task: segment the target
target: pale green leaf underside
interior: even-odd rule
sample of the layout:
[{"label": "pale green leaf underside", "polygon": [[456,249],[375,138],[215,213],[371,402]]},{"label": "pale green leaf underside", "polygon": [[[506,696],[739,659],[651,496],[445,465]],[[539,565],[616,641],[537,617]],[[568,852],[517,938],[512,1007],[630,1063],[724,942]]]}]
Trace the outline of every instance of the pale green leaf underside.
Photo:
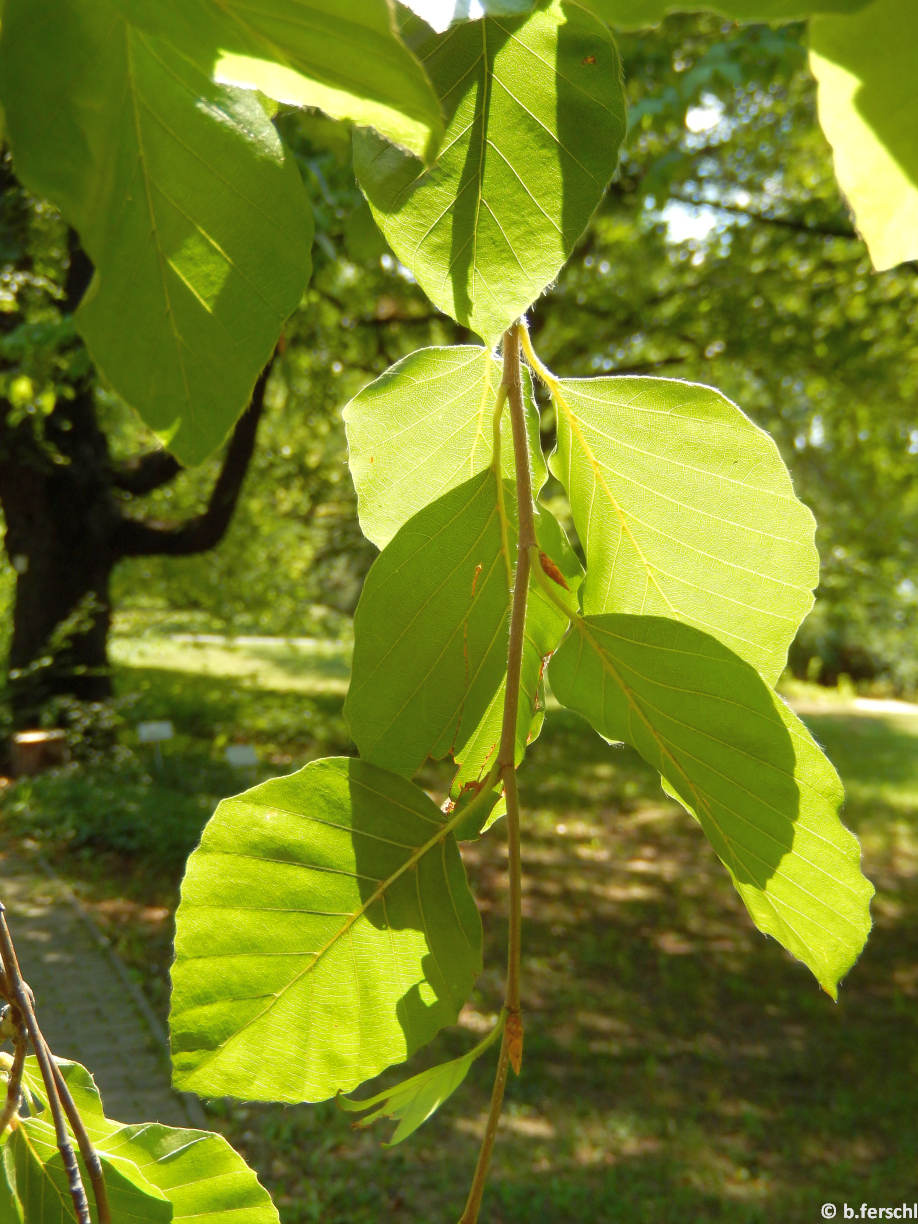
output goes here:
[{"label": "pale green leaf underside", "polygon": [[809,967],[825,990],[835,998],[837,985],[859,954],[870,928],[869,902],[874,890],[861,873],[859,844],[837,816],[844,795],[837,775],[802,724],[749,665],[716,640],[692,627],[662,618],[610,615],[578,619],[549,666],[552,688],[559,701],[584,715],[605,738],[628,742],[661,773],[668,789],[695,815],[728,871],[754,922]]},{"label": "pale green leaf underside", "polygon": [[773,441],[720,393],[708,387],[675,380],[619,377],[561,381],[555,398],[558,412],[558,448],[550,466],[568,491],[575,523],[588,558],[583,610],[671,616],[717,636],[774,683],[783,669],[789,644],[812,604],[818,569],[813,515],[794,495],[790,478]]},{"label": "pale green leaf underside", "polygon": [[394,1063],[401,1062],[457,1016],[480,970],[481,925],[453,838],[439,809],[413,784],[362,761],[341,758],[316,761],[292,776],[267,782],[219,805],[188,865],[178,912],[171,1020],[173,1063],[176,1085],[203,1094],[290,1101],[319,1100],[350,1090]]},{"label": "pale green leaf underside", "polygon": [[[98,1089],[91,1075],[83,1065],[57,1060],[94,1147],[106,1161],[115,1162],[122,1176],[158,1198],[165,1197],[171,1205],[173,1224],[194,1220],[196,1224],[278,1224],[278,1214],[268,1194],[244,1160],[221,1135],[206,1131],[169,1127],[156,1123],[125,1124],[105,1116]],[[31,1056],[27,1061],[27,1071],[41,1083],[36,1060]],[[43,1087],[38,1094],[44,1103]]]},{"label": "pale green leaf underside", "polygon": [[[7,1183],[11,1186],[13,1203],[18,1203],[24,1224],[75,1224],[77,1218],[68,1186],[68,1179],[57,1145],[53,1124],[41,1117],[24,1120],[11,1135],[4,1157]],[[113,1220],[121,1224],[167,1224],[174,1219],[172,1208],[165,1195],[145,1179],[136,1167],[105,1152],[99,1152]],[[85,1184],[90,1185],[83,1169]]]},{"label": "pale green leaf underside", "polygon": [[446,111],[446,137],[429,170],[370,133],[359,133],[355,141],[355,167],[361,187],[387,240],[435,305],[491,343],[540,295],[561,268],[600,200],[614,170],[625,127],[623,94],[616,51],[606,28],[578,6],[553,2],[524,20],[493,18],[457,25],[437,36],[415,18],[409,24],[409,39],[425,65]]},{"label": "pale green leaf underside", "polygon": [[[493,413],[501,380],[501,366],[488,349],[478,346],[420,349],[396,363],[350,401],[344,410],[349,452],[348,461],[357,494],[360,525],[366,537],[381,549],[413,514],[490,465],[493,451]],[[537,494],[547,477],[529,374],[524,374],[524,391],[534,490]],[[514,478],[514,464],[508,412],[502,415],[501,469],[507,478]]]},{"label": "pale green leaf underside", "polygon": [[870,0],[710,0],[706,3],[695,0],[582,0],[583,5],[611,25],[622,28],[638,28],[657,23],[667,14],[710,11],[741,22],[783,22],[801,19],[816,13],[846,13],[855,11],[867,4]]},{"label": "pale green leaf underside", "polygon": [[331,116],[374,128],[389,140],[422,158],[431,152],[443,131],[438,99],[420,63],[398,36],[389,0],[355,0],[343,6],[339,0],[231,0],[201,0],[192,6],[183,0],[117,0],[131,20],[173,44],[219,82],[257,90],[282,103],[319,108]]},{"label": "pale green leaf underside", "polygon": [[278,1224],[278,1214],[267,1192],[259,1183],[255,1174],[222,1135],[198,1130],[177,1129],[154,1123],[118,1127],[96,1142],[107,1155],[136,1167],[147,1183],[156,1187],[172,1205],[172,1224]]},{"label": "pale green leaf underside", "polygon": [[430,1118],[463,1082],[473,1063],[502,1034],[503,1016],[495,1029],[481,1042],[464,1055],[421,1072],[372,1097],[359,1100],[338,1097],[338,1104],[347,1111],[356,1112],[371,1111],[354,1123],[355,1127],[365,1127],[382,1118],[397,1119],[397,1126],[386,1146],[394,1146],[406,1139]]},{"label": "pale green leaf underside", "polygon": [[[494,762],[500,727],[516,537],[515,509],[511,485],[506,484],[499,502],[497,480],[489,468],[414,515],[399,531],[370,568],[355,616],[355,643],[351,684],[345,707],[352,735],[362,757],[411,777],[428,758],[452,757],[461,767],[457,785],[480,778]],[[542,657],[555,647],[565,629],[565,618],[547,601],[535,592],[527,619],[517,731],[517,754],[521,760],[538,705]]]},{"label": "pale green leaf underside", "polygon": [[77,315],[78,326],[100,371],[184,463],[198,462],[218,446],[245,407],[284,321],[297,304],[308,277],[312,222],[300,179],[255,95],[215,85],[170,45],[130,25],[107,0],[88,4],[75,0],[12,0],[6,5],[0,54],[0,79],[17,171],[31,189],[55,202],[78,231],[97,272]]},{"label": "pale green leaf underside", "polygon": [[854,211],[857,227],[867,244],[874,265],[879,271],[918,257],[918,110],[914,85],[918,75],[918,7],[909,0],[876,0],[854,16],[816,18],[810,25],[810,63],[818,85],[819,120],[832,147],[837,178]]},{"label": "pale green leaf underside", "polygon": [[[387,1093],[368,1116],[360,1121],[359,1125],[364,1126],[384,1118],[397,1119],[397,1126],[386,1146],[395,1146],[410,1136],[452,1095],[465,1079],[474,1059],[464,1056],[434,1067],[411,1078]],[[357,1111],[366,1107],[368,1102],[339,1098],[339,1104],[346,1110]]]}]

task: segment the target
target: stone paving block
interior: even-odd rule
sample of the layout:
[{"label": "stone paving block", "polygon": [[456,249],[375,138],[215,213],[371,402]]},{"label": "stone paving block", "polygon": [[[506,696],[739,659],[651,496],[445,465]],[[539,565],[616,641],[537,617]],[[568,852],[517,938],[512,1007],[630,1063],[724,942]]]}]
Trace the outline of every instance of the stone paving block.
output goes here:
[{"label": "stone paving block", "polygon": [[162,1033],[154,1030],[155,1020],[113,952],[64,884],[48,877],[39,864],[25,855],[11,851],[0,842],[0,892],[24,977],[35,993],[37,1018],[54,1054],[84,1063],[96,1077],[108,1115],[124,1122],[159,1121],[178,1126],[208,1126],[199,1104],[171,1090],[168,1055]]}]

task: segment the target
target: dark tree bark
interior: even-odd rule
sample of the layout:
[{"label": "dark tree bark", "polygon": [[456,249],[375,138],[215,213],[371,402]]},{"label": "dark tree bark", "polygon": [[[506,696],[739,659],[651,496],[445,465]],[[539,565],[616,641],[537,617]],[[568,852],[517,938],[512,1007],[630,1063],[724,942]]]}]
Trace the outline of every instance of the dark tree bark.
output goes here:
[{"label": "dark tree bark", "polygon": [[[110,586],[113,569],[124,557],[159,554],[186,555],[214,548],[228,528],[253,451],[270,363],[257,382],[250,405],[235,428],[205,511],[183,523],[147,522],[133,515],[126,494],[138,498],[173,480],[182,469],[178,461],[161,447],[115,465],[96,415],[94,381],[89,374],[62,392],[54,411],[42,421],[33,414],[16,414],[9,402],[0,400],[0,502],[6,522],[5,549],[17,576],[7,686],[15,728],[34,726],[51,700],[64,697],[83,702],[103,701],[112,694],[107,648],[111,616]],[[69,270],[64,291],[63,313],[73,313],[92,277],[92,266],[71,234]],[[7,331],[20,321],[15,313],[0,321]]]},{"label": "dark tree bark", "polygon": [[[9,405],[0,407],[0,497],[6,521],[5,548],[17,575],[8,674],[8,689],[16,727],[34,725],[43,707],[52,697],[67,694],[84,701],[102,700],[111,694],[106,647],[110,616],[109,581],[114,562],[110,539],[117,512],[106,477],[107,445],[95,419],[90,395],[85,390],[48,419],[46,444],[37,442],[31,419],[11,426]],[[47,444],[53,441],[60,445],[56,456]]]},{"label": "dark tree bark", "polygon": [[[206,510],[183,524],[145,522],[132,511],[131,501],[167,484],[182,470],[178,461],[160,447],[116,465],[95,408],[95,380],[85,360],[71,361],[72,381],[59,386],[57,403],[50,415],[16,412],[10,402],[0,399],[0,504],[6,522],[5,549],[16,574],[13,627],[7,670],[7,692],[15,728],[35,726],[50,701],[62,697],[84,702],[103,701],[112,694],[107,648],[111,616],[110,584],[114,568],[124,557],[162,553],[187,555],[215,547],[229,525],[253,451],[270,364],[257,381],[249,407],[235,427]],[[29,235],[33,205],[16,180],[9,158],[0,158],[0,229],[9,269],[24,284],[35,271]],[[91,280],[94,271],[74,232],[69,230],[61,298],[43,287],[45,318],[49,307],[72,317]],[[17,310],[0,314],[0,332],[10,334],[26,320]],[[39,269],[34,284],[46,284]]]},{"label": "dark tree bark", "polygon": [[33,726],[51,699],[69,696],[80,701],[102,701],[112,695],[107,645],[111,616],[110,582],[114,568],[124,557],[156,554],[187,555],[212,549],[226,533],[252,455],[263,406],[267,369],[258,381],[249,407],[236,426],[206,509],[185,523],[146,522],[127,514],[117,492],[147,493],[169,481],[182,469],[165,451],[154,451],[120,468],[111,463],[107,441],[97,422],[91,385],[79,388],[71,401],[63,401],[47,420],[40,440],[31,418],[12,424],[10,404],[0,404],[0,498],[6,523],[5,550],[17,574],[13,631],[8,662],[8,693],[15,727]]},{"label": "dark tree bark", "polygon": [[258,423],[263,410],[267,369],[258,381],[249,407],[236,426],[206,509],[185,523],[145,522],[126,513],[119,492],[147,493],[171,480],[182,469],[165,451],[153,451],[120,468],[111,463],[107,440],[97,422],[91,385],[83,387],[50,414],[40,440],[31,419],[12,424],[9,404],[0,404],[0,500],[6,522],[5,549],[16,574],[13,632],[8,662],[8,692],[15,727],[34,725],[51,699],[69,696],[80,701],[102,701],[112,695],[107,646],[111,617],[110,583],[114,568],[124,557],[156,554],[187,555],[212,549],[226,533],[254,448]]}]

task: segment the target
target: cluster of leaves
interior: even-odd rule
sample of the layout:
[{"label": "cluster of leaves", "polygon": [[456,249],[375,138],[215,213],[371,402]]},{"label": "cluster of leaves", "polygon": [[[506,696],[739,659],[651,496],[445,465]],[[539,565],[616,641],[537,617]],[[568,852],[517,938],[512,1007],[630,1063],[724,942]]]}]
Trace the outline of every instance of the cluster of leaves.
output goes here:
[{"label": "cluster of leaves", "polygon": [[[204,1224],[222,1224],[230,1210],[239,1224],[277,1224],[278,1216],[267,1193],[242,1159],[220,1135],[205,1131],[174,1128],[153,1123],[125,1124],[107,1117],[95,1082],[83,1066],[61,1061],[59,1067],[101,1164],[113,1220],[135,1220],[150,1224],[196,1220]],[[48,1112],[47,1100],[37,1059],[31,1055],[26,1061],[22,1079],[23,1093],[31,1105],[27,1116],[17,1118],[0,1153],[0,1213],[6,1221],[72,1220],[68,1177]],[[84,1165],[83,1177],[90,1182]]]},{"label": "cluster of leaves", "polygon": [[[3,102],[19,174],[76,225],[97,272],[76,320],[101,371],[184,461],[200,460],[224,437],[306,282],[311,234],[304,188],[261,95],[355,122],[354,161],[360,186],[391,249],[434,304],[485,342],[410,354],[352,401],[346,414],[362,529],[381,548],[356,613],[354,669],[346,710],[360,758],[327,758],[221,803],[189,860],[177,922],[171,1026],[176,1083],[204,1094],[287,1101],[320,1100],[351,1090],[407,1057],[457,1017],[481,967],[481,923],[457,847],[506,812],[512,901],[506,1005],[489,1037],[466,1055],[362,1103],[398,1119],[397,1138],[410,1134],[456,1086],[491,1042],[501,1038],[494,1105],[463,1222],[475,1221],[508,1065],[520,1070],[519,827],[515,771],[543,721],[545,672],[560,703],[582,714],[605,739],[631,743],[707,834],[757,925],[805,963],[830,995],[867,938],[871,887],[860,873],[858,844],[838,819],[842,793],[834,769],[772,689],[817,581],[813,526],[770,439],[718,392],[692,384],[632,377],[558,378],[541,363],[518,319],[552,282],[608,187],[626,126],[619,57],[608,25],[655,18],[672,5],[608,0],[488,0],[485,18],[453,22],[452,4],[416,3],[417,13],[367,1],[344,18],[323,0],[288,7],[65,0],[41,6],[7,0],[0,51]],[[824,9],[812,37],[828,113],[861,104],[842,90],[863,50],[857,23],[903,10],[902,0],[735,0],[715,6],[734,17],[784,18]],[[888,139],[907,183],[888,201],[847,182],[879,264],[911,253],[897,218],[913,214],[911,127],[904,136],[880,67],[880,119],[860,125],[860,145]],[[558,430],[551,470],[565,492],[585,570],[561,525],[537,499],[547,474],[530,383],[520,370],[520,346],[550,395]],[[32,1193],[31,1162],[51,1170],[54,1148],[17,1160],[28,1122],[14,1127],[4,1146],[5,1192],[20,1209]],[[147,1184],[127,1175],[141,1219],[182,1219],[144,1154],[133,1149]],[[452,791],[441,808],[412,780],[428,757],[456,762]],[[197,1212],[218,1210],[211,1159],[191,1179]],[[127,1176],[110,1160],[112,1195]],[[103,1152],[111,1134],[103,1124],[94,1135]],[[878,65],[864,62],[867,94]],[[502,368],[491,352],[502,336]]]},{"label": "cluster of leaves", "polygon": [[[5,7],[0,56],[3,104],[18,175],[39,195],[54,201],[77,231],[97,270],[94,287],[76,319],[98,369],[185,462],[197,462],[217,446],[242,410],[284,320],[297,304],[310,272],[311,208],[293,160],[279,139],[260,96],[324,111],[379,133],[358,138],[358,166],[382,153],[379,138],[392,150],[363,185],[384,231],[394,196],[415,177],[445,204],[476,175],[473,136],[483,137],[481,123],[451,143],[476,99],[490,126],[531,124],[530,136],[518,136],[520,169],[530,178],[540,165],[526,162],[525,146],[559,124],[577,123],[581,78],[605,79],[608,66],[576,60],[577,27],[596,18],[615,26],[646,25],[669,11],[710,7],[695,3],[594,0],[570,6],[562,26],[562,53],[579,72],[561,77],[550,62],[524,77],[527,98],[521,109],[489,73],[468,70],[487,28],[484,64],[509,38],[503,14],[535,13],[524,22],[534,29],[550,10],[529,0],[488,0],[486,23],[460,22],[436,38],[450,42],[449,60],[467,67],[449,81],[423,45],[431,27],[410,16],[400,30],[385,0],[364,4],[346,20],[325,0],[298,4],[292,16],[271,4],[256,12],[233,5],[154,5],[133,0],[109,0],[103,5],[57,0],[38,11],[25,0],[13,0]],[[821,116],[836,148],[840,176],[879,264],[885,266],[913,255],[916,148],[908,110],[894,92],[911,78],[914,14],[899,0],[734,0],[709,6],[739,20],[783,20],[822,12],[812,31],[814,64],[821,83]],[[475,282],[472,247],[460,252],[445,284],[434,286],[435,258],[451,240],[449,217],[427,235],[423,215],[414,215],[410,234],[428,252],[415,273],[438,307],[454,306],[461,321],[488,331],[493,289]],[[520,313],[538,280],[552,280],[589,214],[563,207],[551,240],[526,269],[517,267],[499,294]],[[541,179],[539,190],[572,197],[569,178],[590,177],[597,144],[579,166],[558,164]],[[462,10],[447,0],[415,0],[414,9],[441,30]],[[501,160],[499,140],[493,156],[477,158],[498,192],[515,171]],[[500,222],[483,209],[481,242],[500,242]],[[552,98],[547,117],[529,104],[536,81]],[[885,49],[895,44],[903,71],[889,72]],[[457,208],[460,227],[473,193],[465,190]],[[521,220],[538,214],[539,200],[527,198]],[[502,58],[512,75],[514,35]]]}]

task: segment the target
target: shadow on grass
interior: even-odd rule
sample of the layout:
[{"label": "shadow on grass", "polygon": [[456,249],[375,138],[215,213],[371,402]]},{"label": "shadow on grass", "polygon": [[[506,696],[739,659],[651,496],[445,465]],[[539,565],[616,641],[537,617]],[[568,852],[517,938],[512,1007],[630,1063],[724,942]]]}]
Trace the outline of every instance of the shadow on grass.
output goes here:
[{"label": "shadow on grass", "polygon": [[[656,776],[627,749],[610,749],[575,716],[553,710],[521,773],[524,826],[525,910],[523,986],[526,1034],[523,1076],[512,1081],[482,1219],[490,1224],[723,1221],[733,1224],[812,1224],[826,1202],[892,1206],[917,1199],[918,1109],[918,725],[908,720],[827,713],[807,719],[850,787],[846,820],[863,839],[866,871],[879,885],[872,938],[834,1005],[800,966],[754,928],[697,824],[663,796]],[[251,1157],[279,1202],[283,1224],[369,1224],[383,1219],[428,1224],[456,1219],[470,1178],[490,1086],[492,1063],[485,1059],[438,1115],[404,1145],[387,1151],[378,1146],[389,1130],[357,1134],[334,1104],[289,1108],[218,1104],[214,1109],[229,1137]],[[346,746],[339,698],[240,688],[235,679],[132,668],[138,717],[170,717],[179,731],[176,762],[193,778],[196,759],[216,770],[213,737],[238,728],[277,758],[291,757],[276,773]],[[463,852],[486,925],[486,967],[460,1023],[410,1064],[411,1072],[469,1048],[483,1033],[500,1005],[506,919],[503,837],[499,827]],[[110,862],[94,886],[101,909],[116,896],[174,895],[181,863],[151,869],[148,857],[135,853]],[[136,967],[165,978],[171,929],[166,914],[155,938],[121,944]]]},{"label": "shadow on grass", "polygon": [[[811,1224],[824,1202],[893,1206],[914,1201],[918,1114],[914,1107],[918,1044],[918,725],[893,720],[822,714],[811,723],[853,786],[846,819],[865,840],[865,870],[880,884],[872,938],[834,1005],[803,968],[754,928],[696,823],[662,795],[656,777],[627,749],[610,749],[573,716],[555,711],[523,770],[525,909],[523,985],[526,1033],[523,1077],[512,1081],[483,1215],[489,1224],[726,1221],[736,1224]],[[281,1110],[240,1106],[225,1110],[230,1132],[246,1144],[280,1201],[283,1224],[364,1224],[381,1219],[430,1222],[456,1219],[468,1187],[490,1086],[491,1064],[477,1065],[456,1097],[404,1146],[386,1152],[377,1145],[390,1131],[355,1135],[333,1105]],[[463,851],[485,920],[487,968],[462,1019],[467,1031],[447,1033],[410,1065],[411,1071],[464,1051],[480,1036],[500,1004],[506,907],[503,842],[497,830]],[[876,799],[887,792],[899,797],[895,809]],[[394,1068],[380,1083],[401,1079],[406,1071]]]}]

